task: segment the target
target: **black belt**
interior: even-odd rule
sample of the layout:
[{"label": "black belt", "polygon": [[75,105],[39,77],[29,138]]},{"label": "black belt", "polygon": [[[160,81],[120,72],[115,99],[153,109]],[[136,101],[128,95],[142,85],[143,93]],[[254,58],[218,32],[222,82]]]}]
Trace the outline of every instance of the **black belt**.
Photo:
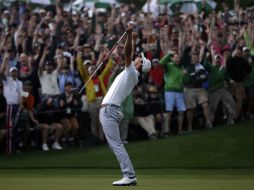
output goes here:
[{"label": "black belt", "polygon": [[120,106],[113,104],[101,104],[100,108],[103,108],[108,106],[112,107],[116,107],[119,108]]}]

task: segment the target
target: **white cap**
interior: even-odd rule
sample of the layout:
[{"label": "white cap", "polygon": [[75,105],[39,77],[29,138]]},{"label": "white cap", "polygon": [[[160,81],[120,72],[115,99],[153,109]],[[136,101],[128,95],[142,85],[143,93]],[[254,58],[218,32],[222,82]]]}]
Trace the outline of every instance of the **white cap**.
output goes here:
[{"label": "white cap", "polygon": [[247,47],[243,47],[242,51],[246,51],[250,49]]},{"label": "white cap", "polygon": [[6,10],[2,13],[5,14],[10,14],[10,11],[8,10]]},{"label": "white cap", "polygon": [[91,60],[88,59],[83,62],[84,65],[91,64],[92,64]]},{"label": "white cap", "polygon": [[15,70],[18,71],[17,67],[14,67],[14,66],[10,68],[9,71],[10,73]]},{"label": "white cap", "polygon": [[78,14],[77,11],[72,11],[72,15],[77,15]]},{"label": "white cap", "polygon": [[220,58],[221,58],[221,55],[217,54],[215,55],[215,59]]},{"label": "white cap", "polygon": [[152,63],[156,63],[155,62],[159,63],[161,61],[159,59],[155,58],[152,60]]},{"label": "white cap", "polygon": [[143,52],[142,51],[141,56],[143,61],[142,68],[142,72],[147,73],[149,72],[151,67],[151,63],[150,60],[146,59]]},{"label": "white cap", "polygon": [[46,13],[45,9],[41,9],[40,8],[39,13]]}]

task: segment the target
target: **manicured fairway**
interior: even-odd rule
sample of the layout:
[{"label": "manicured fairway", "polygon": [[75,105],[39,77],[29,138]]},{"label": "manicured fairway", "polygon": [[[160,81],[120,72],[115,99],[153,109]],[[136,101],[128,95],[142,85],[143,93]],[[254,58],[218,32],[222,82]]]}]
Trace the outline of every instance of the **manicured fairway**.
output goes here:
[{"label": "manicured fairway", "polygon": [[254,190],[254,120],[244,121],[231,126],[223,126],[208,130],[198,131],[192,134],[180,136],[174,136],[167,139],[160,139],[156,141],[147,141],[130,143],[126,146],[132,160],[137,173],[138,181],[138,186],[132,187],[113,187],[111,182],[121,178],[119,166],[113,154],[107,146],[63,149],[63,151],[51,151],[47,152],[37,151],[31,151],[16,155],[0,155],[0,190],[105,190],[126,189],[149,190]]},{"label": "manicured fairway", "polygon": [[120,174],[118,170],[108,170],[104,169],[98,170],[85,170],[81,169],[75,170],[58,169],[54,170],[32,170],[0,170],[0,189],[3,190],[100,190],[123,189],[154,190],[254,190],[254,170],[243,169],[225,170],[171,170],[167,169],[155,170],[137,170],[138,176],[138,186],[134,187],[115,187],[111,186],[112,180],[119,178]]}]

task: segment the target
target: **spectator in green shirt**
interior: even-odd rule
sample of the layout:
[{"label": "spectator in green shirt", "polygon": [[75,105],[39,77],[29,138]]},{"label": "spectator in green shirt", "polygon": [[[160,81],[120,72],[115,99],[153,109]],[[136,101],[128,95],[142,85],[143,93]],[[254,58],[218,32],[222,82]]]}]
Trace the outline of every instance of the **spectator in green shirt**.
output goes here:
[{"label": "spectator in green shirt", "polygon": [[178,131],[181,135],[183,126],[184,114],[186,110],[186,108],[183,95],[183,77],[184,75],[182,67],[180,64],[180,58],[178,53],[174,53],[173,55],[169,54],[165,56],[160,60],[160,64],[161,64],[165,71],[164,77],[165,85],[164,84],[165,93],[164,91],[166,110],[169,115],[168,131],[165,131],[166,133],[170,131],[170,127],[172,118],[172,114],[174,109],[174,107],[176,107],[178,112]]},{"label": "spectator in green shirt", "polygon": [[208,72],[209,73],[208,78],[209,87],[208,88],[209,101],[210,119],[212,123],[213,123],[216,111],[218,107],[219,102],[221,102],[226,109],[227,113],[228,124],[232,124],[234,123],[235,111],[235,102],[232,96],[228,90],[226,88],[226,71],[225,67],[222,63],[222,56],[218,54],[215,54],[213,50],[211,50],[212,54],[212,63],[207,60],[205,60],[203,65]]}]

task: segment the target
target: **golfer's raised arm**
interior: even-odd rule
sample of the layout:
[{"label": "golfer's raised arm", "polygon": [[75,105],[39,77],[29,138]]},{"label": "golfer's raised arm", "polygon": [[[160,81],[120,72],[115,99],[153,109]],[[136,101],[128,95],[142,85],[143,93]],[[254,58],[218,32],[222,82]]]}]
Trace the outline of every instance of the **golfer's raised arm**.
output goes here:
[{"label": "golfer's raised arm", "polygon": [[127,38],[125,43],[124,54],[125,63],[125,67],[127,67],[131,64],[132,58],[131,60],[132,48],[132,32],[134,27],[134,23],[133,22],[129,22],[127,26]]}]

